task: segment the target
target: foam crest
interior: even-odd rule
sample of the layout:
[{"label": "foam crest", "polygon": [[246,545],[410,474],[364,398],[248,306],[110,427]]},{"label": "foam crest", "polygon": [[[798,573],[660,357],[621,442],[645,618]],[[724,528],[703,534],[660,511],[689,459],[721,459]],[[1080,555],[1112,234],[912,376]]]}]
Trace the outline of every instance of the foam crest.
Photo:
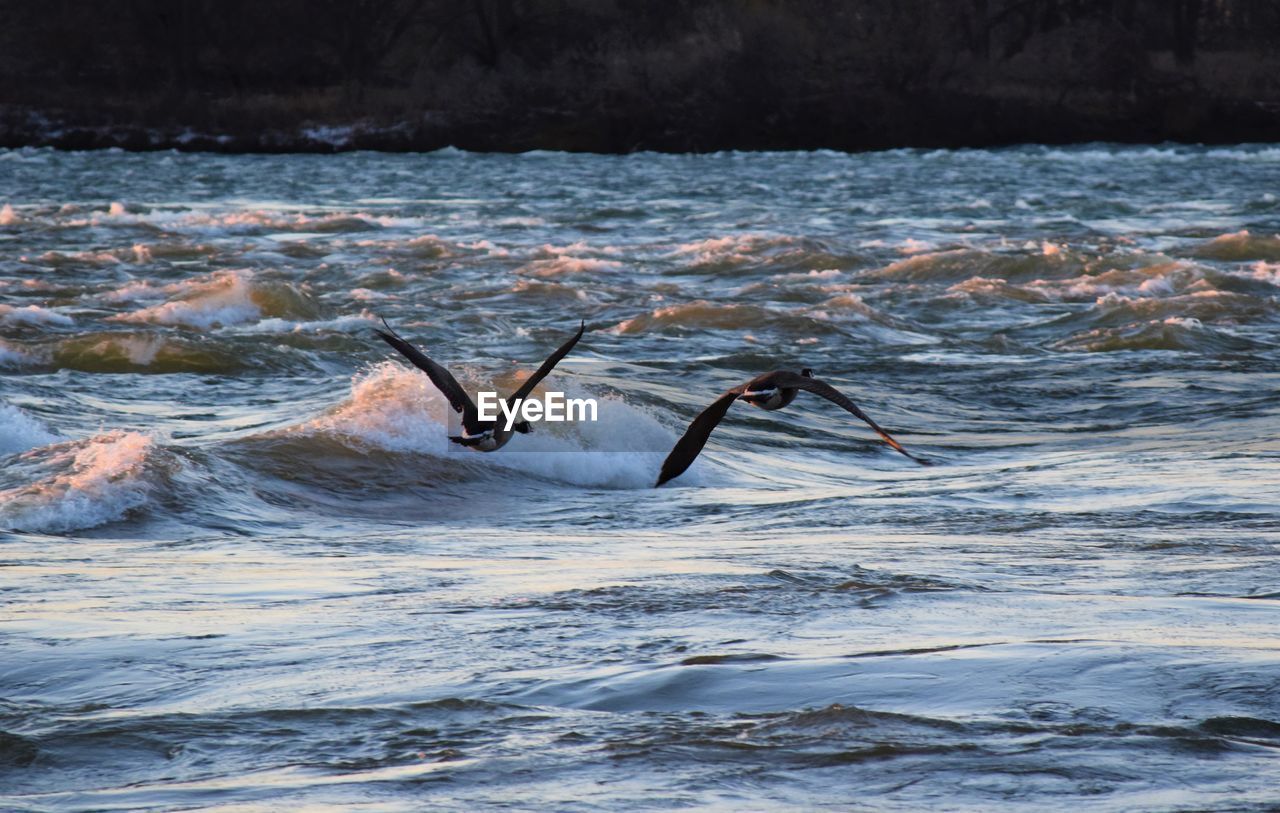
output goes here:
[{"label": "foam crest", "polygon": [[328,332],[350,333],[364,330],[377,323],[377,319],[369,310],[362,310],[360,314],[344,316],[328,320],[304,320],[300,321],[277,318],[270,318],[241,328],[242,331],[260,333],[297,333],[302,334]]},{"label": "foam crest", "polygon": [[1203,269],[1182,262],[1166,262],[1132,269],[1111,269],[1098,273],[1059,280],[1034,280],[1026,287],[1040,293],[1048,299],[1060,301],[1084,301],[1114,294],[1140,298],[1158,298],[1208,290],[1213,287],[1207,280]]},{"label": "foam crest", "polygon": [[[493,458],[491,465],[524,472],[550,479],[585,487],[626,489],[647,488],[653,485],[665,454],[675,442],[675,436],[649,413],[628,403],[620,397],[595,395],[568,387],[565,394],[570,398],[595,397],[598,407],[597,420],[560,424],[538,423],[531,434],[515,437],[506,448],[484,458]],[[699,476],[695,473],[690,481],[699,482]],[[454,453],[474,454],[465,449]]]},{"label": "foam crest", "polygon": [[1055,344],[1055,349],[1079,352],[1164,351],[1193,352],[1246,352],[1254,346],[1248,339],[1206,326],[1195,317],[1171,316],[1117,327],[1102,327],[1076,334]]},{"label": "foam crest", "polygon": [[643,488],[652,486],[663,457],[674,441],[672,434],[650,414],[610,395],[602,397],[571,389],[566,391],[568,397],[597,397],[597,420],[560,424],[538,423],[531,434],[517,436],[505,447],[494,453],[477,453],[449,443],[448,404],[424,374],[388,360],[353,378],[350,398],[331,412],[293,428],[293,432],[329,434],[358,449],[421,453],[436,458],[442,468],[456,469],[463,460],[470,470],[500,470],[588,487],[605,488]]},{"label": "foam crest", "polygon": [[0,403],[0,455],[6,455],[53,443],[59,440],[58,436],[49,431],[43,424],[17,407],[7,404]]},{"label": "foam crest", "polygon": [[312,216],[302,213],[294,213],[265,209],[248,209],[219,213],[197,212],[155,212],[139,217],[140,222],[170,230],[193,230],[248,234],[268,232],[306,232],[330,234],[371,231],[382,227],[377,218],[361,213],[337,213]]},{"label": "foam crest", "polygon": [[38,359],[23,349],[1,339],[0,340],[0,368],[18,368],[32,365],[38,363]]},{"label": "foam crest", "polygon": [[86,266],[102,268],[121,264],[122,260],[114,253],[107,251],[81,251],[68,253],[57,251],[47,251],[39,255],[38,260],[40,264],[57,268],[67,268],[74,269]]},{"label": "foam crest", "polygon": [[702,240],[677,245],[669,256],[703,271],[729,270],[752,266],[796,269],[827,268],[847,265],[851,258],[835,256],[822,244],[814,240],[788,236],[749,233]]},{"label": "foam crest", "polygon": [[0,526],[18,530],[58,533],[93,527],[121,519],[149,501],[152,489],[146,475],[147,465],[156,448],[151,436],[134,432],[110,432],[86,440],[63,443],[27,452],[19,458],[18,473],[36,475],[33,482],[0,490]]},{"label": "foam crest", "polygon": [[660,308],[623,321],[615,328],[615,332],[621,335],[637,334],[668,327],[727,329],[760,327],[777,321],[782,315],[762,307],[753,305],[735,304],[720,305],[704,300],[697,300],[692,302]]},{"label": "foam crest", "polygon": [[0,304],[0,324],[12,325],[69,326],[76,324],[73,319],[61,313],[35,305],[20,307]]},{"label": "foam crest", "polygon": [[519,280],[509,289],[511,293],[522,294],[530,298],[535,298],[549,301],[558,300],[571,302],[576,301],[591,301],[587,290],[560,283],[524,278]]},{"label": "foam crest", "polygon": [[727,262],[742,262],[750,259],[752,254],[762,249],[777,246],[782,238],[771,237],[759,234],[745,234],[706,239],[678,245],[672,253],[677,256],[691,259],[695,264],[713,264]]},{"label": "foam crest", "polygon": [[57,369],[71,369],[94,373],[114,373],[133,372],[166,373],[190,372],[216,374],[237,370],[245,364],[245,359],[233,350],[209,341],[192,342],[176,337],[145,333],[111,332],[106,333],[95,332],[70,337],[61,341],[52,349],[51,362]]},{"label": "foam crest", "polygon": [[1042,292],[1026,287],[1010,284],[1002,279],[977,276],[951,286],[947,289],[950,295],[964,297],[984,297],[1033,303],[1047,302],[1050,298]]},{"label": "foam crest", "polygon": [[424,374],[388,359],[353,378],[349,399],[330,412],[295,428],[298,432],[333,434],[357,447],[373,447],[393,451],[443,453],[448,442],[445,432],[445,415],[449,405]]},{"label": "foam crest", "polygon": [[[308,295],[286,283],[260,281],[251,270],[219,271],[165,288],[173,296],[163,304],[142,308],[114,318],[122,321],[151,323],[205,329],[254,321],[267,317],[286,318],[310,318],[317,315],[318,308]],[[144,292],[134,290],[133,297]]]},{"label": "foam crest", "polygon": [[1280,260],[1280,235],[1253,235],[1247,229],[1237,232],[1218,236],[1194,248],[1192,252],[1195,256],[1222,261],[1248,261],[1252,260],[1273,261]]},{"label": "foam crest", "polygon": [[620,270],[623,266],[619,261],[599,259],[562,256],[552,259],[535,260],[518,269],[516,273],[545,278],[583,274],[602,273]]}]

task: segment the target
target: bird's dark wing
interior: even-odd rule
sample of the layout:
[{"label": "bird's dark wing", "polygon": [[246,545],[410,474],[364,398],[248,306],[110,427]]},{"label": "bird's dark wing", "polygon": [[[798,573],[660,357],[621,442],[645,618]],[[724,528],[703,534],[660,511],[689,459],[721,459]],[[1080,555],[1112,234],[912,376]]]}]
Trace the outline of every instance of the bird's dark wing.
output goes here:
[{"label": "bird's dark wing", "polygon": [[527,397],[541,380],[545,378],[554,368],[572,349],[582,336],[585,330],[585,320],[583,320],[577,333],[554,351],[532,375],[522,383],[518,389],[507,398],[508,404],[513,405]]},{"label": "bird's dark wing", "polygon": [[865,422],[874,430],[893,448],[905,456],[923,465],[930,465],[928,461],[919,458],[906,451],[899,443],[844,395],[823,381],[786,371],[775,374],[775,381],[779,387],[801,389],[821,396],[842,407]]},{"label": "bird's dark wing", "polygon": [[420,351],[393,331],[384,319],[385,331],[375,328],[377,335],[394,348],[420,369],[425,372],[436,387],[447,398],[455,412],[463,414],[465,423],[476,415],[476,406],[456,380],[445,368],[433,361]]},{"label": "bird's dark wing", "polygon": [[704,410],[692,421],[684,434],[665,459],[655,487],[660,486],[686,471],[699,454],[712,432],[723,418],[732,404],[744,390],[745,384],[728,390]]}]

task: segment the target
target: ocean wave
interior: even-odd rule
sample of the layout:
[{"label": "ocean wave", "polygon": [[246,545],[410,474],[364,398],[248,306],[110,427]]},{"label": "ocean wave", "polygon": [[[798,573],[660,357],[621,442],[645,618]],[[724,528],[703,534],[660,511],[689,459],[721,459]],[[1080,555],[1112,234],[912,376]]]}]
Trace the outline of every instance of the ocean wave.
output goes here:
[{"label": "ocean wave", "polygon": [[740,234],[706,239],[677,245],[667,256],[690,269],[703,273],[711,273],[749,268],[760,268],[801,271],[814,269],[845,268],[860,261],[860,257],[842,255],[834,252],[823,243],[814,239],[781,235],[753,234]]},{"label": "ocean wave", "polygon": [[0,403],[0,455],[7,455],[50,444],[59,440],[58,436],[51,432],[40,422],[19,408],[8,404]]},{"label": "ocean wave", "polygon": [[238,324],[270,317],[313,321],[319,314],[319,306],[308,294],[288,283],[262,280],[251,270],[217,271],[164,288],[172,297],[163,304],[144,308],[114,317],[120,321],[143,322],[203,329]]},{"label": "ocean wave", "polygon": [[447,259],[477,253],[484,250],[484,247],[469,246],[431,234],[425,234],[405,240],[401,239],[363,239],[354,241],[354,246],[361,249],[372,249],[380,253],[389,253],[419,259]]},{"label": "ocean wave", "polygon": [[292,320],[275,317],[238,327],[235,332],[244,333],[274,333],[278,334],[291,333],[298,334],[331,333],[350,333],[365,330],[378,323],[376,316],[368,310],[363,310],[360,314],[343,316],[332,319],[312,320]]},{"label": "ocean wave", "polygon": [[1041,245],[1036,250],[1018,253],[1005,253],[976,249],[960,248],[914,254],[883,267],[864,272],[858,276],[860,280],[868,280],[922,283],[935,282],[957,284],[975,277],[981,277],[1006,281],[1045,278],[1059,278],[1077,275],[1083,267],[1083,257],[1074,252],[1056,248],[1046,252]]},{"label": "ocean wave", "polygon": [[1189,251],[1193,256],[1209,259],[1233,262],[1257,260],[1268,261],[1280,261],[1280,235],[1254,235],[1245,229],[1237,232],[1221,235],[1194,247]]},{"label": "ocean wave", "polygon": [[305,422],[289,431],[310,434],[332,435],[358,448],[378,448],[387,450],[443,453],[448,442],[442,431],[446,425],[447,402],[424,374],[391,361],[384,361],[353,378],[348,399],[327,413]]},{"label": "ocean wave", "polygon": [[[1280,162],[1280,148],[1262,145],[1227,148],[1214,148],[1206,151],[1193,147],[1134,147],[1117,145],[1109,147],[1085,146],[1075,148],[1037,147],[1032,153],[1049,160],[1067,163],[1129,163],[1137,165],[1166,162],[1173,163],[1184,163],[1208,157],[1215,160],[1269,163]],[[994,157],[998,154],[987,150],[974,150]],[[942,155],[950,155],[952,151],[943,151]]]},{"label": "ocean wave", "polygon": [[1102,296],[1121,294],[1145,298],[1155,298],[1214,289],[1203,269],[1177,261],[1159,263],[1132,268],[1114,268],[1096,271],[1085,275],[1056,280],[1036,279],[1026,286],[1039,292],[1049,299],[1060,301],[1086,301]]},{"label": "ocean wave", "polygon": [[10,325],[51,326],[65,327],[75,325],[75,320],[63,314],[37,305],[15,306],[0,304],[0,324]]},{"label": "ocean wave", "polygon": [[[7,487],[0,489],[0,527],[16,530],[59,533],[88,528],[119,520],[150,502],[155,486],[153,475],[158,466],[164,466],[159,448],[151,436],[135,432],[116,431],[102,434],[83,440],[59,443],[30,450],[9,461],[0,481]],[[24,481],[13,485],[15,478]]]},{"label": "ocean wave", "polygon": [[[1052,279],[1037,278],[1019,284],[1000,277],[974,276],[949,286],[946,293],[948,297],[996,301],[1000,300],[1030,303],[1093,303],[1099,308],[1129,307],[1138,316],[1149,316],[1157,309],[1168,315],[1177,315],[1181,308],[1188,308],[1183,314],[1206,320],[1222,318],[1249,321],[1274,310],[1272,302],[1280,275],[1264,263],[1244,269],[1223,270],[1201,266],[1183,260],[1174,260],[1130,267],[1093,268],[1083,275]],[[1134,304],[1140,302],[1163,302],[1167,304]]]},{"label": "ocean wave", "polygon": [[545,301],[578,302],[589,301],[590,297],[586,289],[549,281],[529,279],[519,279],[509,290],[510,293],[520,294],[531,299]]},{"label": "ocean wave", "polygon": [[35,258],[35,263],[49,268],[58,269],[66,268],[75,269],[85,267],[104,267],[121,264],[121,260],[114,253],[103,251],[88,251],[67,253],[56,251],[46,251]]},{"label": "ocean wave", "polygon": [[1098,326],[1115,326],[1139,320],[1178,318],[1192,319],[1204,323],[1240,324],[1257,321],[1273,315],[1278,307],[1274,301],[1245,294],[1213,290],[1205,290],[1192,293],[1156,298],[1130,297],[1115,293],[1109,293],[1097,299],[1094,306],[1083,315]]},{"label": "ocean wave", "polygon": [[1044,292],[1026,287],[1012,284],[1002,279],[976,276],[950,286],[947,290],[949,295],[975,299],[988,299],[1014,301],[1028,303],[1044,303],[1050,299]]},{"label": "ocean wave", "polygon": [[130,247],[128,256],[122,257],[137,263],[147,263],[158,259],[174,261],[207,259],[215,257],[220,250],[205,243],[194,243],[181,240],[171,240],[145,243],[137,243]]},{"label": "ocean wave", "polygon": [[158,211],[139,218],[141,222],[170,231],[213,231],[221,233],[256,234],[282,232],[334,234],[367,232],[382,228],[377,218],[363,213],[339,213],[312,215],[263,209],[250,209],[227,212],[186,212]]},{"label": "ocean wave", "polygon": [[131,332],[97,332],[70,337],[57,342],[38,363],[46,363],[57,369],[69,369],[92,373],[119,373],[142,372],[155,374],[180,373],[225,374],[244,369],[248,362],[242,353],[207,340],[197,342],[174,336]]},{"label": "ocean wave", "polygon": [[619,271],[622,267],[621,261],[561,256],[553,259],[534,260],[518,269],[515,273],[539,277],[553,277],[583,274],[594,274]]},{"label": "ocean wave", "polygon": [[1102,327],[1077,333],[1054,344],[1055,349],[1066,351],[1096,353],[1131,351],[1167,351],[1213,353],[1247,352],[1256,347],[1256,343],[1244,337],[1238,336],[1204,325],[1200,320],[1190,317],[1173,316],[1144,322],[1132,323],[1117,327]]},{"label": "ocean wave", "polygon": [[807,334],[814,332],[830,332],[834,329],[821,317],[776,310],[757,305],[732,303],[720,304],[702,300],[658,308],[623,321],[613,329],[618,335],[634,335],[673,328],[694,329],[755,329],[772,326],[782,326],[800,329]]},{"label": "ocean wave", "polygon": [[[438,461],[439,470],[449,476],[483,477],[486,472],[514,473],[583,486],[603,488],[647,488],[653,485],[663,455],[674,441],[673,434],[646,411],[613,396],[595,396],[598,406],[597,420],[562,424],[539,423],[531,434],[518,436],[505,448],[490,454],[475,453],[448,442],[448,404],[423,373],[388,360],[353,378],[349,399],[325,414],[273,434],[273,438],[318,436],[322,444],[316,450],[323,455],[328,440],[334,440],[363,453],[382,452],[423,454]],[[555,388],[573,398],[590,396],[562,383]],[[306,451],[294,445],[288,453],[298,454]]]},{"label": "ocean wave", "polygon": [[25,348],[0,339],[0,368],[15,369],[34,365],[39,363],[39,359]]}]

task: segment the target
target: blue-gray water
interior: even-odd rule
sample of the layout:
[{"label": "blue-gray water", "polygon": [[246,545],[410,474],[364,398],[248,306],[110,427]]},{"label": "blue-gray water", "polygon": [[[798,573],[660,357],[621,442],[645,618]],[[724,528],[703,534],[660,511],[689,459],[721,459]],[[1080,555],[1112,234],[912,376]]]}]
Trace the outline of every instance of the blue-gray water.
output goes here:
[{"label": "blue-gray water", "polygon": [[[1089,148],[992,151],[680,156],[467,155],[236,156],[0,151],[0,685],[0,808],[20,810],[608,810],[649,809],[1266,810],[1280,799],[1280,148]],[[439,394],[371,334],[380,315],[474,385],[507,389],[586,318],[587,335],[546,386],[601,399],[597,424],[535,431],[492,455],[446,452]],[[691,472],[658,491],[650,488],[666,448],[719,392],[763,370],[806,366],[841,389],[932,467],[916,467],[835,406],[807,394],[781,413],[734,407]]]}]

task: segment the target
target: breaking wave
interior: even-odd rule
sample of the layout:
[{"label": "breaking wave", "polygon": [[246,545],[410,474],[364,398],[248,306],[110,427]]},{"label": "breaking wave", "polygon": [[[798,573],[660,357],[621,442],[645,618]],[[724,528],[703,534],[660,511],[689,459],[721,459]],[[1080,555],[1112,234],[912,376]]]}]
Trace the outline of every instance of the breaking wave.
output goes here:
[{"label": "breaking wave", "polygon": [[720,304],[703,300],[658,308],[650,312],[624,320],[613,329],[619,335],[639,334],[670,329],[749,329],[773,326],[798,328],[807,332],[828,332],[834,329],[821,318],[763,307],[758,305],[733,303]]},{"label": "breaking wave", "polygon": [[274,434],[277,438],[313,437],[337,442],[364,453],[386,452],[425,455],[435,459],[440,467],[482,477],[485,472],[516,472],[565,483],[598,488],[651,488],[662,458],[674,440],[672,433],[647,412],[616,397],[593,396],[566,388],[567,397],[595,397],[598,405],[597,420],[559,424],[539,423],[531,434],[517,436],[495,453],[476,453],[449,442],[449,406],[424,374],[388,360],[353,378],[349,399],[322,415]]},{"label": "breaking wave", "polygon": [[[115,317],[121,321],[142,322],[202,329],[239,324],[269,317],[308,320],[315,319],[319,314],[319,307],[308,294],[288,283],[262,280],[250,270],[218,271],[187,281],[166,286],[163,290],[172,296],[162,304],[140,309]],[[137,297],[141,292],[130,294]]]},{"label": "breaking wave", "polygon": [[52,310],[37,305],[15,306],[0,304],[0,324],[13,326],[17,325],[36,326],[50,326],[65,327],[74,325],[75,321],[70,317]]},{"label": "breaking wave", "polygon": [[163,467],[173,465],[148,434],[115,431],[98,435],[88,439],[42,446],[23,453],[7,462],[0,485],[0,527],[28,531],[60,533],[89,528],[115,521],[148,504],[156,487],[155,477]]},{"label": "breaking wave", "polygon": [[193,341],[179,337],[137,332],[106,332],[77,335],[60,341],[48,353],[48,363],[56,369],[70,369],[93,373],[118,373],[143,372],[155,374],[184,373],[223,374],[243,369],[248,364],[244,354],[211,341]]},{"label": "breaking wave", "polygon": [[0,403],[0,455],[12,454],[56,442],[59,438],[38,421],[22,410],[12,405]]}]

